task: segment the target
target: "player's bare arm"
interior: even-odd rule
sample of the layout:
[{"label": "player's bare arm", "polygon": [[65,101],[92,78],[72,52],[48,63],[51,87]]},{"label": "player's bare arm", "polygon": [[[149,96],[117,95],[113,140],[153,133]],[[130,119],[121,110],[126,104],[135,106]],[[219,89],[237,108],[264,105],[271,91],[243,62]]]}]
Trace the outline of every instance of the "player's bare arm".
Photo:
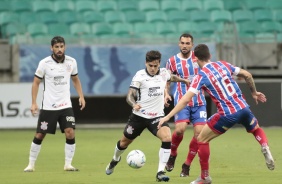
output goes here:
[{"label": "player's bare arm", "polygon": [[170,81],[173,82],[183,82],[187,84],[188,85],[190,85],[190,81],[187,79],[182,78],[177,76],[177,75],[172,74],[171,77]]},{"label": "player's bare arm", "polygon": [[256,103],[257,105],[259,100],[261,102],[266,102],[266,98],[264,94],[260,92],[257,92],[254,80],[252,76],[252,74],[247,71],[243,69],[240,69],[240,71],[238,75],[239,77],[243,77],[245,80],[250,89],[252,96]]},{"label": "player's bare arm", "polygon": [[86,103],[84,97],[84,95],[82,89],[80,80],[78,76],[79,75],[74,75],[76,76],[72,76],[72,79],[74,87],[76,90],[79,96],[79,104],[81,108],[79,109],[82,110],[85,108]]},{"label": "player's bare arm", "polygon": [[170,81],[169,80],[166,84],[165,91],[164,95],[165,93],[164,99],[165,107],[169,107],[170,103],[169,105],[168,101],[172,101],[172,99],[169,93],[170,85]]},{"label": "player's bare arm", "polygon": [[127,103],[133,108],[133,109],[139,111],[137,110],[141,109],[141,106],[140,105],[136,103],[137,95],[137,89],[131,88],[130,87],[126,98]]},{"label": "player's bare arm", "polygon": [[42,80],[37,77],[34,77],[33,83],[32,86],[32,102],[31,109],[30,109],[33,116],[37,114],[38,112],[38,106],[36,101],[39,87],[39,85],[41,81]]}]

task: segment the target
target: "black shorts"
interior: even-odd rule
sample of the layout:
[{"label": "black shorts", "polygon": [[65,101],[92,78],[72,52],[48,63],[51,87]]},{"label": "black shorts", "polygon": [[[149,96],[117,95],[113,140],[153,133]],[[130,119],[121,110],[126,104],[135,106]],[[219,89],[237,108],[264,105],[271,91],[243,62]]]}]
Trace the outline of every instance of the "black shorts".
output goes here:
[{"label": "black shorts", "polygon": [[[158,128],[157,128],[159,121],[159,119],[162,117],[158,117],[151,119],[147,119],[136,115],[132,113],[129,117],[126,127],[124,128],[124,132],[123,132],[125,137],[131,140],[135,139],[137,136],[141,135],[141,134],[146,127],[155,137],[157,134]],[[169,127],[168,123],[165,123],[161,126],[165,126]]]},{"label": "black shorts", "polygon": [[55,134],[57,126],[57,122],[58,122],[62,133],[64,133],[64,129],[68,128],[72,128],[75,129],[75,119],[74,115],[73,110],[72,108],[66,108],[68,109],[54,110],[40,110],[37,127],[37,133],[42,133],[47,134],[45,133]]}]

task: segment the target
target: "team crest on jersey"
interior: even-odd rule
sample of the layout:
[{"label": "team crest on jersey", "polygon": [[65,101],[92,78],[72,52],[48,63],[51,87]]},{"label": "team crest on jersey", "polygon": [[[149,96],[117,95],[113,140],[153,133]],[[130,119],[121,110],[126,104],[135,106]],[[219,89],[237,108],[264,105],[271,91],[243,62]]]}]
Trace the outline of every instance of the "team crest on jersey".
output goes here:
[{"label": "team crest on jersey", "polygon": [[70,72],[71,70],[71,65],[69,64],[65,67],[67,68],[67,72]]},{"label": "team crest on jersey", "polygon": [[48,126],[48,122],[43,121],[42,123],[41,121],[41,126],[39,127],[43,130],[47,130]]},{"label": "team crest on jersey", "polygon": [[133,134],[134,127],[133,129],[133,127],[129,125],[126,130],[128,134]]},{"label": "team crest on jersey", "polygon": [[197,62],[194,62],[193,65],[194,68],[198,68],[199,66]]}]

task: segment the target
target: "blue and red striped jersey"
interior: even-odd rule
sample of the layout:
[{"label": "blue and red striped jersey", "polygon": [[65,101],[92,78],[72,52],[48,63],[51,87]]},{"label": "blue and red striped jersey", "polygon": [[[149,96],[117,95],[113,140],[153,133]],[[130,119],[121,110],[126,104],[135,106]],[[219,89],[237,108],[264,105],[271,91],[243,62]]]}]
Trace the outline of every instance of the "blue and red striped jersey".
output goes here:
[{"label": "blue and red striped jersey", "polygon": [[[172,74],[174,74],[182,78],[188,79],[191,81],[198,73],[200,68],[199,67],[196,60],[195,59],[194,53],[192,50],[190,57],[186,59],[182,58],[180,58],[178,54],[173,56],[169,58],[166,64],[166,68],[172,72]],[[172,92],[174,99],[174,104],[176,104],[186,92],[187,91],[189,87],[185,83],[177,82],[176,84],[172,86]],[[191,106],[199,106],[206,105],[206,101],[205,99],[204,92],[201,88],[200,90],[201,92],[194,96],[192,100],[188,105]]]},{"label": "blue and red striped jersey", "polygon": [[200,89],[204,89],[210,96],[215,104],[216,104],[218,113],[223,115],[227,115],[232,114],[246,107],[249,107],[237,83],[232,75],[237,75],[241,69],[238,67],[236,67],[229,63],[224,61],[218,61],[216,62],[212,62],[208,63],[200,70],[198,75],[194,78],[191,84],[189,91],[196,93]]}]

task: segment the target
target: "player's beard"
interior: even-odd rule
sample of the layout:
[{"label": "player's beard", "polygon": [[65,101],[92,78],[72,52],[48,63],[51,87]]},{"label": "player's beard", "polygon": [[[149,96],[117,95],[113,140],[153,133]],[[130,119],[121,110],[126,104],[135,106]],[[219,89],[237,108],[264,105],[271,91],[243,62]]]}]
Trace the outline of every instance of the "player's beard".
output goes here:
[{"label": "player's beard", "polygon": [[65,57],[65,54],[63,53],[60,55],[53,53],[53,55],[55,59],[60,61],[61,60]]},{"label": "player's beard", "polygon": [[181,50],[181,52],[183,56],[184,57],[188,57],[190,55],[190,51],[192,50],[184,50],[186,51]]}]

